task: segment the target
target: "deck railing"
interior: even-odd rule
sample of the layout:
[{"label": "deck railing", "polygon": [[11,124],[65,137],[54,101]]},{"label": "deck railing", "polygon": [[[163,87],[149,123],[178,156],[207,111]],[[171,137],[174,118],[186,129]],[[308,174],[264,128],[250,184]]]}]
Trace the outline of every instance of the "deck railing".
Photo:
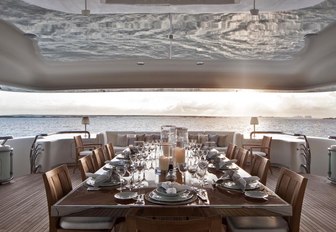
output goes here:
[{"label": "deck railing", "polygon": [[307,138],[306,135],[301,134],[285,133],[287,132],[277,131],[253,131],[250,133],[250,137],[252,140],[252,137],[256,134],[278,134],[292,136],[298,137],[299,136],[303,137],[304,141],[305,139],[305,144],[300,144],[300,148],[297,149],[300,151],[300,155],[302,155],[304,159],[304,164],[301,164],[301,166],[305,171],[305,172],[309,174],[311,169],[311,151],[309,143]]},{"label": "deck railing", "polygon": [[36,163],[37,158],[40,156],[43,151],[43,149],[42,145],[37,143],[37,141],[39,138],[43,138],[48,136],[60,134],[87,134],[89,139],[91,135],[89,131],[83,130],[85,131],[82,130],[78,131],[61,131],[54,133],[47,134],[45,133],[40,134],[36,135],[31,146],[30,153],[30,172],[33,173],[37,173],[40,167],[41,167],[40,163],[38,166]]}]

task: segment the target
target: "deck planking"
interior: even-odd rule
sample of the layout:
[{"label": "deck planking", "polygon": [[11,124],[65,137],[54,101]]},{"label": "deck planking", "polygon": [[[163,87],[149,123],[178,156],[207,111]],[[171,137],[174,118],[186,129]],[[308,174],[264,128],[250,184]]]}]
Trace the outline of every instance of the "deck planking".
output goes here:
[{"label": "deck planking", "polygon": [[[24,232],[28,231],[45,232],[49,231],[47,203],[43,182],[41,174],[33,174],[15,178],[13,183],[0,185],[0,232]],[[326,177],[311,175],[304,175],[309,179],[303,205],[301,220],[301,232],[325,232],[336,231],[336,185],[330,183]],[[273,168],[273,173],[269,173],[267,182],[267,186],[274,190],[279,170],[278,168]],[[72,176],[73,186],[78,185],[81,181],[78,169],[74,175],[70,170]]]}]

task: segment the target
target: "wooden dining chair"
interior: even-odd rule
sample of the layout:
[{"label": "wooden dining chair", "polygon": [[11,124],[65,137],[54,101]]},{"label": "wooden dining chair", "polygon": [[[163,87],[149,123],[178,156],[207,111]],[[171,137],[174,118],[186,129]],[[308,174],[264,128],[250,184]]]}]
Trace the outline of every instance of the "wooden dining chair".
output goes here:
[{"label": "wooden dining chair", "polygon": [[[134,210],[127,214],[126,219],[126,230],[124,227],[123,231],[134,232],[176,232],[225,232],[224,227],[222,223],[221,218],[217,213],[217,215],[213,214],[212,215],[200,214],[194,215],[189,213],[185,213],[186,209],[182,210],[177,208],[178,213],[172,213],[162,214],[165,210],[160,209],[160,213],[157,209],[157,213],[149,215],[142,209],[139,210]],[[199,212],[204,212],[206,211],[200,210],[196,210]]]},{"label": "wooden dining chair", "polygon": [[115,219],[111,217],[51,217],[51,206],[54,204],[72,190],[72,184],[70,176],[69,171],[66,165],[62,165],[42,174],[47,198],[49,218],[49,231],[51,232],[62,231],[66,232],[75,231],[90,231],[94,232],[101,231],[111,231],[115,223]]},{"label": "wooden dining chair", "polygon": [[249,152],[248,150],[241,147],[242,148],[239,148],[234,157],[234,159],[238,159],[237,160],[236,164],[243,169],[245,168],[247,159],[248,157],[248,152]]},{"label": "wooden dining chair", "polygon": [[76,152],[76,162],[75,166],[73,170],[74,173],[78,165],[78,161],[81,157],[85,156],[90,155],[92,154],[92,150],[96,149],[97,147],[101,147],[101,144],[95,143],[85,143],[84,145],[81,135],[77,135],[79,136],[74,136],[74,140]]},{"label": "wooden dining chair", "polygon": [[275,192],[278,195],[287,202],[292,205],[292,216],[286,217],[279,217],[271,216],[267,217],[263,216],[257,217],[227,217],[227,224],[229,231],[234,232],[249,232],[254,231],[283,232],[281,231],[300,232],[300,222],[302,206],[305,191],[308,179],[302,176],[297,173],[285,168],[281,168],[276,187]]},{"label": "wooden dining chair", "polygon": [[267,179],[267,174],[270,167],[270,163],[269,159],[260,156],[256,156],[253,160],[249,172],[251,175],[252,176],[257,176],[261,179],[259,180],[262,184],[266,185]]},{"label": "wooden dining chair", "polygon": [[86,174],[87,173],[89,172],[92,173],[96,172],[97,170],[95,167],[92,156],[93,156],[92,154],[87,156],[86,156],[79,159],[79,166],[81,174],[82,181],[85,181],[87,179]]},{"label": "wooden dining chair", "polygon": [[229,159],[233,159],[237,148],[237,146],[231,143],[228,145],[228,147],[226,153],[226,155],[225,156]]},{"label": "wooden dining chair", "polygon": [[261,139],[261,144],[244,144],[244,147],[247,146],[249,147],[250,153],[253,157],[256,155],[265,157],[268,159],[270,159],[271,145],[272,141],[272,137],[267,136],[263,136],[262,141]]},{"label": "wooden dining chair", "polygon": [[97,170],[105,165],[105,159],[106,161],[105,157],[104,152],[102,147],[100,147],[98,148],[93,150],[93,162],[96,170]]},{"label": "wooden dining chair", "polygon": [[107,155],[107,159],[112,160],[114,158],[115,154],[114,148],[112,143],[107,143],[109,144],[105,144],[105,149],[106,153],[105,154]]}]

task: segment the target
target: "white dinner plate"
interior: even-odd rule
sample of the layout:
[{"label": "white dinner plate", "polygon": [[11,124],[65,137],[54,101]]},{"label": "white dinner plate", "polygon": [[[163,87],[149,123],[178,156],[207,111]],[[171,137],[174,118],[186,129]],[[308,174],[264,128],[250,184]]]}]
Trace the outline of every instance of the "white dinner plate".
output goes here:
[{"label": "white dinner plate", "polygon": [[178,191],[175,193],[167,193],[165,189],[163,187],[159,187],[154,190],[158,195],[169,197],[179,197],[177,196],[185,192],[186,190],[187,189],[182,189]]},{"label": "white dinner plate", "polygon": [[155,191],[151,191],[148,196],[153,200],[161,202],[181,202],[186,201],[191,199],[195,194],[190,191],[186,191],[180,194],[179,194],[175,197],[169,197],[162,195],[157,194]]},{"label": "white dinner plate", "polygon": [[[228,179],[224,180],[223,181],[219,186],[219,187],[223,187],[229,189],[237,190],[241,190],[240,186],[238,185],[233,181]],[[251,190],[259,188],[260,186],[259,182],[255,182],[247,184],[245,190]]]},{"label": "white dinner plate", "polygon": [[131,192],[128,191],[124,192],[120,192],[115,194],[114,197],[117,199],[124,200],[131,199],[135,199],[133,198],[137,197],[137,192]]},{"label": "white dinner plate", "polygon": [[246,191],[245,194],[245,196],[252,198],[260,199],[264,199],[269,196],[268,195],[266,192],[262,191]]}]

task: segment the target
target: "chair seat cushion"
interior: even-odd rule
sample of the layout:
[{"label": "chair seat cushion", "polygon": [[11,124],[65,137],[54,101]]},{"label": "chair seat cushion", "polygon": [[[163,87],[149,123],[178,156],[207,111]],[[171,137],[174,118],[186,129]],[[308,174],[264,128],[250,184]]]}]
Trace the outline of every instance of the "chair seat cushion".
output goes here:
[{"label": "chair seat cushion", "polygon": [[85,156],[93,154],[92,153],[92,151],[88,150],[84,150],[86,151],[81,151],[80,154],[80,156]]},{"label": "chair seat cushion", "polygon": [[64,229],[79,229],[83,230],[96,229],[112,229],[115,223],[115,219],[110,217],[61,217],[60,222],[60,227]]},{"label": "chair seat cushion", "polygon": [[254,232],[258,231],[263,232],[261,231],[267,232],[265,231],[274,232],[285,232],[289,231],[288,225],[286,220],[281,217],[267,216],[258,216],[254,217],[243,216],[239,217],[228,217],[227,220],[227,224],[231,232]]},{"label": "chair seat cushion", "polygon": [[255,155],[261,156],[264,157],[266,156],[266,153],[259,151],[253,151],[252,154]]}]

